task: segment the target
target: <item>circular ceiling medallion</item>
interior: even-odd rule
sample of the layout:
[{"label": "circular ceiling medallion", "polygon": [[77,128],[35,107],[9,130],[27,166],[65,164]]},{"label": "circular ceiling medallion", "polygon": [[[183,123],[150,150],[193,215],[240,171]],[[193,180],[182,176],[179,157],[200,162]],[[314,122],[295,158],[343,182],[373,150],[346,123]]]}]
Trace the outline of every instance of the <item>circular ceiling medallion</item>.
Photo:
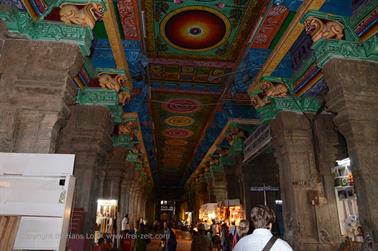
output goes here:
[{"label": "circular ceiling medallion", "polygon": [[188,143],[188,141],[181,139],[169,139],[165,141],[165,144],[169,145],[178,146],[187,145]]},{"label": "circular ceiling medallion", "polygon": [[170,112],[181,113],[192,113],[198,111],[200,108],[200,102],[196,100],[190,99],[172,99],[167,102],[167,103],[162,105],[164,109]]},{"label": "circular ceiling medallion", "polygon": [[193,131],[186,129],[172,128],[167,129],[163,130],[163,135],[167,137],[174,138],[187,138],[193,135]]},{"label": "circular ceiling medallion", "polygon": [[172,116],[170,117],[166,118],[164,122],[169,125],[172,126],[180,127],[184,127],[192,125],[194,123],[194,119],[190,117],[184,116]]},{"label": "circular ceiling medallion", "polygon": [[204,51],[212,49],[224,43],[228,37],[231,29],[229,20],[220,12],[214,9],[202,6],[191,6],[178,9],[165,16],[160,25],[160,32],[163,38],[172,46],[177,49],[185,50]]}]

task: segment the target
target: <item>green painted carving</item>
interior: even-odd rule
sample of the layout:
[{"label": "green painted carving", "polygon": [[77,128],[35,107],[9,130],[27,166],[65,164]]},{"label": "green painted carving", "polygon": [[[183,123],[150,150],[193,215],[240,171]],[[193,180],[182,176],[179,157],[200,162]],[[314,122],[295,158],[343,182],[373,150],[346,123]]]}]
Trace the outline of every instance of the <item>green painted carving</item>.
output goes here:
[{"label": "green painted carving", "polygon": [[222,156],[220,159],[220,160],[223,166],[224,165],[234,165],[235,163],[234,156],[233,158],[232,154],[228,154],[227,156]]},{"label": "green painted carving", "polygon": [[96,68],[96,73],[98,74],[103,73],[107,73],[119,75],[126,75],[125,70],[120,69],[108,68]]},{"label": "green painted carving", "polygon": [[[133,148],[135,144],[138,144],[138,142],[134,141],[132,137],[129,135],[119,135],[115,136],[112,136],[112,140],[114,148],[115,147],[124,147],[129,149]],[[138,155],[133,153],[129,153],[127,156],[127,161],[134,162],[137,160],[134,161],[131,161],[134,157],[135,154],[138,158]],[[129,156],[130,156],[130,160],[129,160]]]},{"label": "green painted carving", "polygon": [[105,106],[110,107],[118,106],[118,97],[117,93],[113,90],[104,89],[100,88],[86,88],[79,90],[79,91],[77,95],[77,103],[81,104],[82,105],[101,105]]},{"label": "green painted carving", "polygon": [[233,140],[232,144],[232,148],[231,148],[233,152],[239,152],[243,151],[243,147],[244,141],[242,138],[238,137],[237,137]]},{"label": "green painted carving", "polygon": [[308,12],[301,18],[301,23],[304,23],[305,20],[310,17],[314,17],[318,18],[322,20],[334,21],[338,21],[344,25],[344,35],[346,40],[353,41],[358,41],[359,39],[352,28],[352,26],[350,23],[348,18],[341,16],[330,14],[319,11],[312,10]]},{"label": "green painted carving", "polygon": [[63,23],[56,22],[42,21],[34,22],[30,16],[25,12],[18,11],[15,7],[8,10],[4,10],[0,11],[0,17],[5,23],[7,27],[9,32],[19,33],[30,39],[35,40],[53,41],[68,42],[77,44],[80,48],[84,56],[88,56],[90,53],[90,49],[93,36],[92,32],[89,27],[83,27],[75,25],[67,25]]},{"label": "green painted carving", "polygon": [[317,61],[317,66],[322,67],[332,58],[345,58],[366,60],[378,62],[378,37],[374,36],[362,43],[350,41],[342,40],[336,40],[330,39],[328,40],[322,39],[313,44],[312,48]]},{"label": "green painted carving", "polygon": [[378,1],[374,0],[367,0],[362,3],[362,4],[354,14],[350,18],[350,22],[353,28],[354,27],[355,27],[373,11],[378,8]]},{"label": "green painted carving", "polygon": [[124,122],[122,117],[123,111],[122,107],[118,105],[107,105],[106,107],[108,108],[111,113],[114,124],[120,124]]},{"label": "green painted carving", "polygon": [[275,118],[280,111],[287,111],[303,113],[304,112],[314,113],[318,111],[320,104],[316,98],[312,97],[302,97],[289,96],[285,97],[270,97],[271,103],[256,110],[259,114],[262,121],[266,123]]}]

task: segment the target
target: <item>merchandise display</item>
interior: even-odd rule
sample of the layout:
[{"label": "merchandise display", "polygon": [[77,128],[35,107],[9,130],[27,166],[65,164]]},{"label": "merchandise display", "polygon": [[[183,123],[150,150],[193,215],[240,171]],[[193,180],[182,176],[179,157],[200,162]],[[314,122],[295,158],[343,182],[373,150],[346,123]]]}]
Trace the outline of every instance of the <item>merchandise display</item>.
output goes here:
[{"label": "merchandise display", "polygon": [[118,202],[115,200],[98,200],[96,219],[96,240],[98,236],[99,237],[103,236],[105,234],[114,234],[116,231],[116,226],[115,228],[117,216],[117,208]]},{"label": "merchandise display", "polygon": [[353,176],[349,158],[337,161],[337,166],[333,167],[333,172],[335,175],[335,189],[337,206],[339,218],[341,234],[346,237],[355,242],[362,242],[362,235],[361,226],[359,222],[358,209],[356,193],[355,193]]}]

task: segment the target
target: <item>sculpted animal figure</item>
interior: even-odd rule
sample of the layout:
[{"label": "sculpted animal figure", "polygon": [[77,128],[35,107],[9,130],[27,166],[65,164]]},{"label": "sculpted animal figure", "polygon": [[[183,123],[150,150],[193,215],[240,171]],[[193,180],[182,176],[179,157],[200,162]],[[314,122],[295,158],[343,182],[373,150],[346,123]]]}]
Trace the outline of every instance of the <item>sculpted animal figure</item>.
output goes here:
[{"label": "sculpted animal figure", "polygon": [[129,91],[121,91],[118,95],[118,100],[119,104],[124,105],[130,100],[131,96]]},{"label": "sculpted animal figure", "polygon": [[262,85],[261,87],[262,93],[259,94],[253,97],[251,101],[252,105],[256,108],[259,108],[265,106],[265,105],[270,103],[269,97],[283,97],[288,95],[288,91],[287,87],[283,84],[279,83],[278,84],[274,84],[268,81],[265,81]]},{"label": "sculpted animal figure", "polygon": [[103,88],[114,90],[117,92],[119,92],[121,87],[121,85],[120,85],[118,80],[117,82],[114,78],[107,74],[103,74],[98,77],[99,85]]},{"label": "sculpted animal figure", "polygon": [[322,20],[321,20],[315,17],[310,17],[304,22],[305,28],[306,33],[312,37],[313,42],[317,42],[318,40],[322,38],[329,39],[342,39],[344,35],[343,33],[344,27],[340,22],[334,21],[326,21],[324,24]]},{"label": "sculpted animal figure", "polygon": [[59,13],[61,21],[65,23],[66,24],[75,24],[84,26],[88,26],[92,29],[93,29],[97,20],[101,19],[104,13],[103,6],[102,8],[101,4],[95,3],[85,5],[81,10],[78,6],[69,4],[62,5]]},{"label": "sculpted animal figure", "polygon": [[136,122],[134,121],[129,122],[124,124],[121,124],[119,127],[119,132],[120,136],[121,134],[125,135],[123,134],[130,135],[132,137],[136,136],[135,135],[135,130],[137,126]]}]

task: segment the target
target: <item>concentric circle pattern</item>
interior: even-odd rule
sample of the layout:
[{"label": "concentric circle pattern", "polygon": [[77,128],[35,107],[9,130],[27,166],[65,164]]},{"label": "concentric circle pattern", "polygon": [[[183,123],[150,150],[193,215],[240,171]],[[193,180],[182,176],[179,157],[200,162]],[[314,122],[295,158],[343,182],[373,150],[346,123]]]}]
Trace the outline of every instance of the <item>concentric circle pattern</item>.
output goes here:
[{"label": "concentric circle pattern", "polygon": [[190,99],[171,99],[165,104],[163,104],[163,108],[168,111],[170,112],[179,113],[192,113],[198,111],[200,108],[200,102],[196,100]]},{"label": "concentric circle pattern", "polygon": [[186,116],[171,116],[164,120],[165,123],[171,126],[182,127],[190,126],[194,123],[194,119],[190,117]]},{"label": "concentric circle pattern", "polygon": [[169,139],[165,141],[165,143],[166,145],[179,146],[187,145],[188,143],[188,141],[181,139]]},{"label": "concentric circle pattern", "polygon": [[218,46],[227,38],[229,31],[229,21],[223,14],[213,9],[201,6],[199,7],[192,6],[192,7],[181,8],[167,15],[163,20],[161,24],[161,33],[167,42],[178,49],[191,50],[207,50]]},{"label": "concentric circle pattern", "polygon": [[170,129],[166,129],[163,131],[163,135],[167,137],[174,138],[187,138],[193,135],[193,132],[191,130],[178,128],[168,128]]}]

